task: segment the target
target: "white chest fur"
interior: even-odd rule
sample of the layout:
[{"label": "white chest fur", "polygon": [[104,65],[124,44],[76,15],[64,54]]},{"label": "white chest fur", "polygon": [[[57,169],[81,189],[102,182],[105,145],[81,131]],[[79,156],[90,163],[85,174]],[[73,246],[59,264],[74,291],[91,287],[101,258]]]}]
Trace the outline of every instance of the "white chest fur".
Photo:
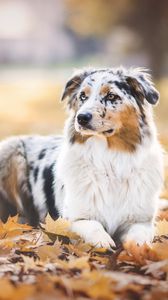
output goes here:
[{"label": "white chest fur", "polygon": [[97,137],[92,137],[83,144],[75,144],[71,146],[65,144],[60,154],[57,166],[57,175],[64,185],[65,189],[65,197],[62,204],[62,216],[72,220],[78,220],[83,219],[99,221],[111,235],[120,227],[124,227],[132,223],[141,222],[146,222],[152,219],[156,208],[156,203],[162,182],[162,155],[160,147],[157,142],[153,143],[150,147],[141,146],[136,153],[128,153],[113,151],[107,148],[106,139],[101,139]]}]

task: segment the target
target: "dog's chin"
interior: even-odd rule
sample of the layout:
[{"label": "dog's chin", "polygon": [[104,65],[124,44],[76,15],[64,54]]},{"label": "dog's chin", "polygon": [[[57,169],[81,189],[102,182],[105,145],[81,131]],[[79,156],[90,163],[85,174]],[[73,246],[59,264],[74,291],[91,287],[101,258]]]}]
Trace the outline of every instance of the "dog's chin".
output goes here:
[{"label": "dog's chin", "polygon": [[91,135],[89,136],[93,135],[97,135],[99,133],[97,131],[91,128],[84,128],[80,126],[75,126],[75,130],[79,133],[84,136],[85,135]]},{"label": "dog's chin", "polygon": [[97,135],[101,136],[99,135],[103,136],[101,135],[108,137],[113,135],[115,130],[111,128],[111,129],[103,131],[104,130],[99,130],[91,128],[92,127],[88,128],[85,128],[81,126],[75,126],[75,130],[82,135]]}]

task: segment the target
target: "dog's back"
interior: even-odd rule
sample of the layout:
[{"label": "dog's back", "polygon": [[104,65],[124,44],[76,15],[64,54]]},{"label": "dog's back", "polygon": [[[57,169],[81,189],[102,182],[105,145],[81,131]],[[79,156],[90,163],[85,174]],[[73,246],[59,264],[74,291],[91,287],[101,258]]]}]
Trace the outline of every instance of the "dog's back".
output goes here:
[{"label": "dog's back", "polygon": [[21,217],[21,220],[29,222],[30,224],[34,226],[38,225],[39,221],[43,219],[48,211],[54,219],[58,217],[58,212],[55,205],[55,198],[53,186],[54,180],[53,168],[56,161],[57,149],[61,141],[61,137],[50,136],[46,137],[38,136],[22,136],[18,137],[9,138],[0,143],[0,218],[5,222],[9,215],[14,215],[18,212]]},{"label": "dog's back", "polygon": [[28,198],[28,191],[29,193],[28,185],[26,180],[27,176],[27,167],[24,148],[21,137],[12,137],[1,142],[0,147],[0,216],[4,222],[6,220],[9,214],[13,215],[17,213],[17,210],[20,214],[23,209],[21,194],[20,192],[24,190],[25,191],[24,198],[26,193]]}]

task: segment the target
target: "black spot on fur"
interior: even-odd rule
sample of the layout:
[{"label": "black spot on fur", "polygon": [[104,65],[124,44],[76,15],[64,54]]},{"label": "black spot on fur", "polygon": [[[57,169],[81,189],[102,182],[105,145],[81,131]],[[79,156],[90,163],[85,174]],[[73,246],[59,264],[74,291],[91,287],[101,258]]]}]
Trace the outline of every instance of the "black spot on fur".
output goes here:
[{"label": "black spot on fur", "polygon": [[33,174],[34,176],[34,180],[36,183],[37,180],[39,169],[37,166],[34,170]]},{"label": "black spot on fur", "polygon": [[39,160],[43,159],[46,153],[46,149],[43,149],[40,153],[38,157]]},{"label": "black spot on fur", "polygon": [[136,103],[137,103],[141,114],[142,124],[146,124],[146,118],[143,106],[143,99],[144,97],[142,93],[140,92],[135,91],[130,85],[125,82],[122,82],[116,81],[114,82],[119,89],[123,91],[126,91],[127,95],[134,97],[135,101],[136,99]]},{"label": "black spot on fur", "polygon": [[17,210],[16,207],[9,202],[7,196],[6,198],[5,194],[0,191],[0,200],[1,198],[0,205],[0,219],[4,222],[6,222],[9,216],[13,216],[17,214]]},{"label": "black spot on fur", "polygon": [[50,166],[45,168],[43,172],[44,186],[44,191],[46,198],[46,202],[48,209],[48,211],[50,215],[53,219],[57,219],[59,216],[59,214],[57,209],[55,205],[55,198],[53,186],[54,182],[53,165]]},{"label": "black spot on fur", "polygon": [[148,92],[145,92],[145,96],[148,102],[152,104],[155,104],[157,101],[159,97],[159,94],[155,91],[152,92],[152,91]]},{"label": "black spot on fur", "polygon": [[33,170],[33,165],[32,161],[29,165],[29,169],[30,171]]},{"label": "black spot on fur", "polygon": [[56,150],[57,148],[57,146],[54,146],[50,149],[52,150]]},{"label": "black spot on fur", "polygon": [[105,107],[100,115],[101,118],[104,118],[106,114],[106,107]]},{"label": "black spot on fur", "polygon": [[133,96],[131,90],[130,86],[125,82],[124,81],[120,82],[118,81],[116,81],[114,82],[117,87],[122,91],[124,91],[122,90],[126,91],[128,95]]},{"label": "black spot on fur", "polygon": [[72,135],[69,140],[70,144],[72,144],[73,145],[75,141],[75,135]]},{"label": "black spot on fur", "polygon": [[140,75],[139,74],[139,79],[140,77],[141,81],[145,82],[144,76]]},{"label": "black spot on fur", "polygon": [[26,183],[23,182],[20,187],[20,193],[22,201],[24,208],[24,215],[28,221],[28,222],[31,226],[36,227],[39,225],[39,213],[37,209],[34,204],[34,200],[32,194],[32,189],[29,181],[28,179]]}]

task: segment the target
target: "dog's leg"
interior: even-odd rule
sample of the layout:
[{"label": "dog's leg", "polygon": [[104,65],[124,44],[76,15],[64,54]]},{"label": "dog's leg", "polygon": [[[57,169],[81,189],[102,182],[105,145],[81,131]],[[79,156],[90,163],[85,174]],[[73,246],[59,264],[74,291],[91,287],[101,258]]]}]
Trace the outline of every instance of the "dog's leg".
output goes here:
[{"label": "dog's leg", "polygon": [[103,247],[109,249],[114,248],[115,246],[115,244],[113,240],[110,236],[105,230],[102,225],[102,224],[97,221],[93,220],[78,220],[72,222],[71,230],[75,232],[82,237],[85,241],[86,242],[91,244],[95,246],[96,247]]},{"label": "dog's leg", "polygon": [[128,231],[122,235],[124,236],[121,237],[121,241],[124,242],[134,241],[135,242],[139,245],[145,244],[146,242],[149,246],[152,241],[154,237],[154,230],[153,223],[151,222],[148,222],[144,223],[137,223],[130,226]]}]

